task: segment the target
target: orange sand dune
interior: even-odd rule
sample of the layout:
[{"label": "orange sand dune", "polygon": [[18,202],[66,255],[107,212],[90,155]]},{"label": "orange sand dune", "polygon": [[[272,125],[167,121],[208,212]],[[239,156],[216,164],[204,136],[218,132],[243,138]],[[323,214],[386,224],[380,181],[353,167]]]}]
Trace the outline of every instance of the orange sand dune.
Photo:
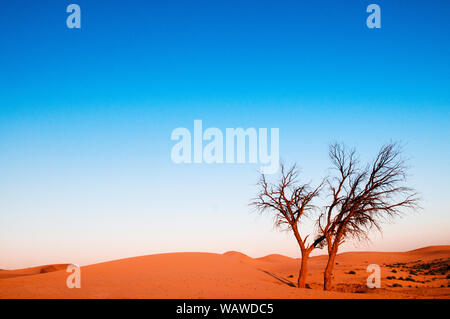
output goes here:
[{"label": "orange sand dune", "polygon": [[[450,281],[446,278],[450,257],[450,246],[435,246],[402,253],[364,252],[341,253],[337,258],[333,291],[326,292],[322,291],[322,278],[323,268],[326,262],[326,256],[311,257],[307,282],[312,289],[300,289],[293,287],[296,281],[300,260],[280,255],[271,255],[255,259],[238,252],[228,252],[224,254],[200,253],[173,253],[144,256],[113,261],[81,267],[81,289],[70,289],[66,287],[66,280],[69,274],[64,270],[66,265],[57,265],[10,271],[0,271],[0,298],[242,298],[450,298]],[[382,287],[378,289],[367,289],[366,284],[367,274],[366,269],[368,264],[379,264],[382,270]],[[395,282],[403,287],[394,287]],[[394,275],[397,279],[386,279]],[[409,274],[414,269],[415,275]],[[356,274],[348,274],[352,270]],[[412,278],[405,281],[408,276]]]},{"label": "orange sand dune", "polygon": [[48,265],[40,266],[29,268],[14,270],[6,270],[0,269],[0,279],[11,278],[21,276],[26,276],[39,274],[52,272],[57,271],[64,270],[67,268],[68,264],[56,264],[54,265]]}]

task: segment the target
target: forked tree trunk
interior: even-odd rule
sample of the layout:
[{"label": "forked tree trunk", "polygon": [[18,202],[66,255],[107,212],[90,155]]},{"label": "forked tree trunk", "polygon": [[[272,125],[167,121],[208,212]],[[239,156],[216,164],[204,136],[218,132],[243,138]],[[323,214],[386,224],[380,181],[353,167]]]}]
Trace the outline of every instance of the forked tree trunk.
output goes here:
[{"label": "forked tree trunk", "polygon": [[333,271],[334,266],[335,264],[335,260],[337,252],[337,247],[333,247],[330,251],[330,252],[327,264],[324,273],[324,290],[330,290],[332,285]]},{"label": "forked tree trunk", "polygon": [[310,251],[304,250],[303,252],[302,250],[301,264],[298,281],[298,288],[305,288],[306,286],[306,280],[308,268],[308,262]]}]

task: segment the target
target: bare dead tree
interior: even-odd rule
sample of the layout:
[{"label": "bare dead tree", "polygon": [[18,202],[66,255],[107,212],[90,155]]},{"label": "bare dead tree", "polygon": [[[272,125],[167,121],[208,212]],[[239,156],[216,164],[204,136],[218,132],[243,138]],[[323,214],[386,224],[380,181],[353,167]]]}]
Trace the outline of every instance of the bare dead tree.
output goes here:
[{"label": "bare dead tree", "polygon": [[323,184],[322,183],[318,186],[314,188],[308,183],[304,184],[299,184],[297,180],[298,176],[298,171],[294,164],[290,169],[286,169],[284,165],[281,165],[281,179],[274,185],[268,183],[263,173],[258,184],[260,189],[258,194],[251,204],[260,212],[269,211],[274,214],[274,222],[276,227],[282,229],[292,231],[301,251],[301,263],[298,280],[298,287],[303,289],[306,285],[307,266],[309,255],[315,247],[315,243],[309,244],[307,242],[309,235],[302,237],[299,230],[302,219],[317,208],[312,203],[313,199],[318,196]]},{"label": "bare dead tree", "polygon": [[349,150],[341,144],[331,144],[329,154],[333,167],[337,173],[335,177],[326,181],[330,195],[330,204],[325,207],[318,220],[319,236],[316,241],[320,245],[327,245],[328,251],[328,261],[324,273],[324,290],[329,290],[331,286],[333,269],[339,246],[344,243],[347,238],[354,238],[361,240],[368,239],[368,233],[373,229],[381,231],[382,222],[390,220],[394,217],[403,214],[404,209],[418,209],[419,199],[414,189],[406,186],[407,168],[405,162],[401,157],[401,150],[398,144],[391,143],[382,147],[372,163],[363,168],[360,166],[354,150]]}]

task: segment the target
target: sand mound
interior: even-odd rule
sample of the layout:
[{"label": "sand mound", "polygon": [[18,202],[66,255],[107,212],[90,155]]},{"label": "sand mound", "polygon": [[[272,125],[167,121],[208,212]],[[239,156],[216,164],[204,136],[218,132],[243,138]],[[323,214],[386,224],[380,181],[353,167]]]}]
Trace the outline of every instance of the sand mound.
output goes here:
[{"label": "sand mound", "polygon": [[230,258],[230,254],[224,255],[205,253],[170,253],[125,259],[82,267],[81,271],[82,285],[81,289],[70,289],[66,287],[66,281],[68,274],[64,272],[54,272],[31,276],[11,278],[1,280],[0,298],[335,298],[339,296],[346,296],[336,292],[327,292],[293,288],[276,275],[249,264],[241,262],[238,258]]},{"label": "sand mound", "polygon": [[441,245],[437,246],[430,246],[408,251],[408,253],[422,253],[439,252],[449,252],[450,250],[450,246],[446,245]]},{"label": "sand mound", "polygon": [[[153,255],[124,259],[81,267],[81,289],[70,289],[66,287],[66,280],[69,274],[57,269],[65,269],[65,265],[51,265],[15,271],[16,277],[6,276],[0,277],[0,298],[257,298],[424,298],[450,298],[450,290],[447,286],[446,274],[441,274],[450,250],[450,246],[442,246],[441,248],[402,253],[358,252],[346,253],[338,255],[334,275],[335,291],[323,292],[322,287],[322,278],[326,257],[320,256],[310,258],[307,282],[312,289],[300,289],[293,287],[296,283],[300,260],[278,255],[272,255],[255,259],[238,252],[228,252],[224,254],[200,253],[174,253]],[[414,282],[397,279],[391,281],[392,270],[396,269],[395,276],[407,278],[410,262],[416,265],[416,261],[430,254],[430,250],[435,254],[438,250],[442,255],[439,263],[433,263],[431,269],[439,268],[434,275],[428,274],[429,269],[421,269],[419,274],[413,276]],[[366,271],[367,264],[378,263],[382,269],[382,289],[366,289],[365,283],[368,275]],[[12,271],[2,271],[3,275]],[[392,286],[395,282],[402,286]]]},{"label": "sand mound", "polygon": [[406,252],[408,254],[412,256],[420,257],[424,260],[434,259],[439,258],[450,258],[450,246],[429,246],[431,247],[426,247]]}]

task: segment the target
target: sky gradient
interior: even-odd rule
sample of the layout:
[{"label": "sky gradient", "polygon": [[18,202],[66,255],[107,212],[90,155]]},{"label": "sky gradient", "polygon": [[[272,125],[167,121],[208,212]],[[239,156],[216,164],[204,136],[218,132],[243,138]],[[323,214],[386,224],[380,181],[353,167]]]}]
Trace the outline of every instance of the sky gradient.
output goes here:
[{"label": "sky gradient", "polygon": [[[437,244],[450,244],[449,192],[450,122],[450,3],[446,1],[169,1],[155,3],[148,1],[3,1],[0,10],[0,268],[16,268],[42,264],[71,262],[83,265],[105,260],[162,252],[185,251],[223,252],[236,249],[254,257],[274,253],[298,257],[299,251],[291,234],[274,231],[271,216],[257,214],[247,205],[256,192],[259,165],[251,164],[173,164],[170,157],[172,130],[178,127],[192,128],[194,119],[202,119],[204,128],[280,128],[280,158],[289,163],[298,162],[304,180],[317,182],[329,171],[328,144],[339,140],[357,148],[365,161],[371,159],[383,143],[400,140],[411,165],[410,184],[421,193],[423,210],[385,227],[384,235],[374,234],[371,244],[346,245],[343,250],[355,249],[397,251]],[[66,28],[66,6],[71,3],[80,4],[83,26],[78,30]],[[382,28],[370,30],[366,25],[366,6],[375,2],[381,6]]]}]

